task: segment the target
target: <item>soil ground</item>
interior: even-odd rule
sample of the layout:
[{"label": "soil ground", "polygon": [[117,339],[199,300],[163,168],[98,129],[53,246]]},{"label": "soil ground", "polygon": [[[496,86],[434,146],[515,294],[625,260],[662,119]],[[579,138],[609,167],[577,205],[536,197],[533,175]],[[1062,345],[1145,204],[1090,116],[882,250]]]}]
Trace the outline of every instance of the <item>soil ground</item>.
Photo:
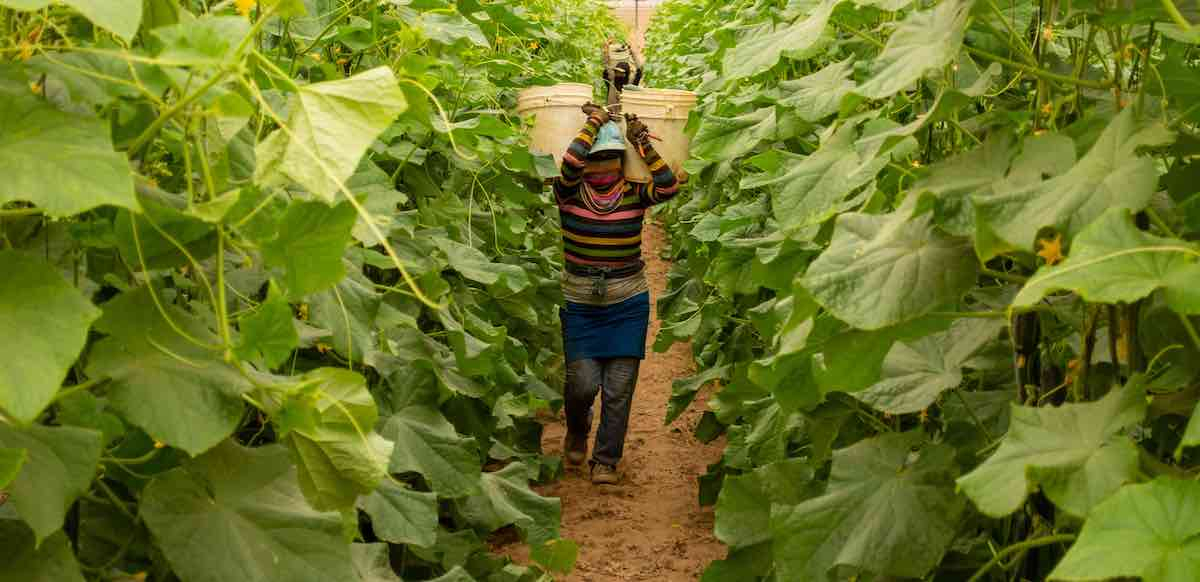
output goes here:
[{"label": "soil ground", "polygon": [[[618,486],[594,486],[589,481],[587,468],[568,468],[562,480],[535,488],[543,495],[562,499],[562,537],[578,542],[581,551],[574,573],[560,579],[566,582],[619,582],[632,581],[696,582],[710,561],[724,557],[724,547],[712,536],[713,509],[698,506],[697,478],[721,456],[721,442],[699,443],[691,434],[703,411],[703,395],[671,425],[664,427],[663,420],[674,380],[692,374],[690,345],[676,344],[666,353],[649,352],[640,370],[621,470],[625,476]],[[643,233],[643,252],[653,299],[663,294],[669,264],[658,257],[665,244],[665,234],[658,225],[648,224]],[[545,425],[543,448],[547,455],[561,455],[565,426],[561,413]],[[510,548],[517,562],[528,563],[525,548]],[[652,342],[660,323],[653,314],[647,341]],[[598,407],[593,422],[599,422]]]}]

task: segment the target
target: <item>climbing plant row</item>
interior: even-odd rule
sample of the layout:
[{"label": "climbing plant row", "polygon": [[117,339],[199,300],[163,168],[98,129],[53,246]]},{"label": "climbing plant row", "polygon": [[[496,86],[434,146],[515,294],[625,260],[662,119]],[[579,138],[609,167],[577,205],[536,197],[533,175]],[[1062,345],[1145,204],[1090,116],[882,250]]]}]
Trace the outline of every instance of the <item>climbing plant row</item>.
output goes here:
[{"label": "climbing plant row", "polygon": [[725,436],[724,455],[701,480],[700,501],[716,505],[715,532],[730,552],[707,569],[702,580],[1108,580],[1183,581],[1200,572],[1200,456],[1200,336],[1197,332],[1200,215],[1200,5],[1192,1],[914,0],[672,0],[659,7],[647,40],[651,83],[696,88],[702,101],[692,120],[691,200],[669,210],[675,266],[658,309],[665,321],[656,346],[691,339],[700,374],[675,382],[668,423],[710,384],[716,384],[696,433],[704,440]]},{"label": "climbing plant row", "polygon": [[[89,580],[342,582],[543,580],[572,566],[574,545],[558,537],[559,503],[532,492],[528,483],[556,475],[557,461],[540,456],[539,411],[559,406],[562,362],[559,345],[556,227],[542,180],[556,173],[552,158],[528,154],[520,120],[511,115],[517,88],[598,78],[595,50],[615,25],[602,3],[584,1],[366,0],[0,0],[0,387],[0,580],[67,582]],[[518,566],[487,551],[490,533],[512,527],[532,548],[533,566]]]}]

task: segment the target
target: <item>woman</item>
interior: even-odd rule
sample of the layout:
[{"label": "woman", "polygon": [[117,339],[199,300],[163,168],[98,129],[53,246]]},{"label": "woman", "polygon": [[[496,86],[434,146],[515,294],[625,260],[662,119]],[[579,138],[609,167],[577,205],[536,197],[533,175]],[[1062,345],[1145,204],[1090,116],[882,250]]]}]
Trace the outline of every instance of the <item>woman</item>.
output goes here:
[{"label": "woman", "polygon": [[561,313],[567,364],[565,402],[568,429],[563,449],[568,464],[580,465],[586,458],[592,406],[597,393],[601,394],[602,412],[591,461],[593,484],[616,484],[621,478],[616,468],[621,458],[640,361],[644,358],[650,305],[648,288],[640,253],[641,233],[645,209],[673,198],[680,187],[672,171],[652,147],[646,126],[634,116],[628,116],[628,136],[651,170],[653,181],[643,184],[624,180],[621,161],[626,145],[618,125],[610,120],[608,110],[589,103],[582,108],[588,120],[564,155],[560,175],[553,188],[560,211],[563,234],[565,266],[563,288],[566,304]]}]

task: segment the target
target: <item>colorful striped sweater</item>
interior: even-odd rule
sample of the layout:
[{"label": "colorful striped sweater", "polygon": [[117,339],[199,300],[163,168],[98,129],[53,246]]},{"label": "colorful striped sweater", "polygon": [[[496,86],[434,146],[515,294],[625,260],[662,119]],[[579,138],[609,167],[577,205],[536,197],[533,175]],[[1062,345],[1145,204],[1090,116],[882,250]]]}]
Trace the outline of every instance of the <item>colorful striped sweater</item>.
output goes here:
[{"label": "colorful striped sweater", "polygon": [[[554,191],[559,208],[563,235],[565,264],[568,272],[579,275],[592,275],[602,269],[617,277],[635,274],[645,266],[641,258],[641,234],[645,210],[653,205],[668,201],[679,192],[679,184],[672,170],[653,148],[647,144],[643,148],[643,158],[651,171],[652,181],[644,184],[624,181],[619,160],[588,161],[588,154],[600,125],[598,118],[590,118],[564,155],[560,177],[554,181]],[[612,199],[611,208],[597,209],[596,200],[604,201]]]}]

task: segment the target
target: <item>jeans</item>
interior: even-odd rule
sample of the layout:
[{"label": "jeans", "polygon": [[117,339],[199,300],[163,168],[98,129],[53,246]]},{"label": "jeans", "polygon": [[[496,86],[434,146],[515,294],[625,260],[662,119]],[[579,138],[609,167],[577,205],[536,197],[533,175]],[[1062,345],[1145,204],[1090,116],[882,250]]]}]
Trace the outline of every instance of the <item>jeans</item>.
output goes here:
[{"label": "jeans", "polygon": [[631,411],[632,398],[638,375],[640,359],[631,357],[583,359],[568,362],[566,371],[565,409],[568,433],[575,439],[586,439],[590,429],[592,417],[592,407],[597,394],[601,393],[601,416],[592,457],[593,462],[615,467],[621,459]]}]

